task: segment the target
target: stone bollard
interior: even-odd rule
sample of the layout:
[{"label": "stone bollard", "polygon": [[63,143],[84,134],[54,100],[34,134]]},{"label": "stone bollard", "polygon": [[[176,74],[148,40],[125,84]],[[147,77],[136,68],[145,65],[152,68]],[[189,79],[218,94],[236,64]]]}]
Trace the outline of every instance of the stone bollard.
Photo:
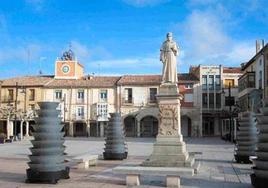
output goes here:
[{"label": "stone bollard", "polygon": [[55,102],[41,102],[37,104],[39,104],[40,110],[37,111],[38,117],[34,126],[34,133],[33,131],[34,140],[31,140],[33,147],[30,148],[32,155],[29,155],[30,161],[28,164],[30,168],[26,170],[27,174],[27,183],[37,183],[39,182],[55,184],[60,179],[69,179],[69,169],[64,162],[65,158],[64,154],[65,146],[63,145],[64,141],[64,132],[62,132],[63,125],[61,125],[60,110],[56,110],[59,103]]},{"label": "stone bollard", "polygon": [[125,137],[122,125],[121,117],[119,113],[110,113],[111,119],[110,117],[106,132],[106,137],[105,141],[106,141],[104,150],[103,154],[103,158],[106,160],[122,160],[127,158],[127,147],[125,141]]},{"label": "stone bollard", "polygon": [[258,136],[258,140],[256,152],[256,158],[252,160],[254,165],[253,169],[254,173],[252,174],[251,175],[251,181],[253,186],[257,188],[266,188],[268,184],[268,99],[265,99],[263,103],[264,107],[260,108],[261,114],[257,116],[257,126],[259,130]]},{"label": "stone bollard", "polygon": [[252,112],[242,112],[244,113],[240,113],[240,117],[238,121],[237,141],[236,146],[235,155],[235,160],[239,163],[252,163],[249,159],[250,156],[254,156],[255,155],[255,151],[257,139],[256,117],[256,115]]}]

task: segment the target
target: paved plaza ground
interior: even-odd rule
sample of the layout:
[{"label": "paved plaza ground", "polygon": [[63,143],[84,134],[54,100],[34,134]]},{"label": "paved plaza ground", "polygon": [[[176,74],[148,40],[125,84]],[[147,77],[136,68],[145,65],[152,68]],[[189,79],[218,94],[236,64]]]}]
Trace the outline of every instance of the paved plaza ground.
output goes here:
[{"label": "paved plaza ground", "polygon": [[[0,145],[0,188],[20,188],[24,187],[39,188],[43,187],[84,188],[105,188],[116,187],[121,188],[125,187],[125,175],[113,175],[111,170],[115,167],[122,164],[138,164],[145,160],[147,156],[151,154],[154,139],[150,138],[129,138],[127,142],[128,146],[129,156],[127,160],[121,161],[108,161],[100,160],[97,166],[86,169],[78,168],[75,163],[71,163],[70,179],[66,180],[60,180],[57,185],[39,184],[28,184],[24,183],[26,176],[27,163],[28,159],[27,155],[30,154],[28,148],[32,146],[28,140]],[[200,170],[196,176],[192,177],[181,177],[181,184],[183,188],[192,188],[196,187],[209,188],[243,188],[252,187],[250,181],[251,165],[241,164],[237,164],[233,162],[233,155],[234,145],[216,138],[187,138],[186,140],[188,151],[196,153],[196,158],[201,164]],[[87,154],[102,154],[104,145],[103,139],[97,138],[67,138],[65,145],[67,146],[66,151],[68,155],[67,157],[71,159],[77,156]],[[141,177],[141,187],[165,187],[164,177],[149,177]]]}]

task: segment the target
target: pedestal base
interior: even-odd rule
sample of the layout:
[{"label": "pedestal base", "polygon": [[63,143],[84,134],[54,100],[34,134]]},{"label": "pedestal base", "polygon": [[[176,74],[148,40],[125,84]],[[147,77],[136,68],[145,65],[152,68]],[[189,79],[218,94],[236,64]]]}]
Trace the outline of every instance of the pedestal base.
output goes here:
[{"label": "pedestal base", "polygon": [[59,179],[69,179],[69,167],[65,167],[67,168],[64,170],[52,172],[41,172],[30,169],[28,169],[26,170],[27,176],[26,183],[43,183],[56,184]]},{"label": "pedestal base", "polygon": [[155,144],[154,145],[153,152],[149,158],[150,159],[148,159],[142,163],[142,166],[163,167],[192,167],[195,161],[194,156],[188,154],[185,143],[182,140],[182,136],[158,136]]},{"label": "pedestal base", "polygon": [[251,177],[251,181],[252,185],[256,188],[267,188],[268,180],[268,179],[264,178],[260,178],[255,175],[256,174],[251,174],[250,177]]},{"label": "pedestal base", "polygon": [[237,163],[251,164],[252,163],[249,158],[249,156],[237,155],[236,153],[234,156]]},{"label": "pedestal base", "polygon": [[103,156],[104,160],[122,160],[127,158],[128,152],[122,153],[111,153],[103,152]]}]

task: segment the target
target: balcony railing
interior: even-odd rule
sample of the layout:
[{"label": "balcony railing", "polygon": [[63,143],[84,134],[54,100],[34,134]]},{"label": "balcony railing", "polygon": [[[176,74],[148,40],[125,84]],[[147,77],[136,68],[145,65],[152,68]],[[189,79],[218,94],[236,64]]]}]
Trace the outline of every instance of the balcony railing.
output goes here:
[{"label": "balcony railing", "polygon": [[6,96],[2,97],[2,102],[5,103],[10,103],[14,102],[14,98]]},{"label": "balcony railing", "polygon": [[79,121],[84,120],[85,120],[85,115],[83,114],[73,114],[73,120],[79,120],[77,121],[81,120]]},{"label": "balcony railing", "polygon": [[96,106],[96,113],[97,111],[96,117],[97,121],[108,121],[108,112],[109,114],[108,107],[108,103],[97,103]]},{"label": "balcony railing", "polygon": [[85,101],[84,98],[77,98],[76,100],[77,104],[84,104]]},{"label": "balcony railing", "polygon": [[255,88],[255,72],[247,72],[241,76],[238,81],[239,88],[239,92],[243,91],[244,89],[251,88]]},{"label": "balcony railing", "polygon": [[125,104],[133,104],[133,98],[122,98],[122,103]]},{"label": "balcony railing", "polygon": [[148,97],[148,103],[151,104],[155,104],[157,102],[157,98],[155,96],[152,96]]}]

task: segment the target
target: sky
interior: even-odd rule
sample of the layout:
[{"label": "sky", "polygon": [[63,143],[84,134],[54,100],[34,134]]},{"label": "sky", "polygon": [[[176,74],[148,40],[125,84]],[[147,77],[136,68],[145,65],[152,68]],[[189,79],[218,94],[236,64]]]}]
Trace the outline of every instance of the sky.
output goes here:
[{"label": "sky", "polygon": [[221,64],[225,66],[238,66],[242,63],[248,61],[255,53],[255,39],[263,39],[267,42],[268,24],[268,14],[266,0],[169,0],[44,0],[1,0],[0,5],[0,79],[25,75],[38,75],[40,70],[46,75],[54,74],[55,61],[65,51],[71,48],[79,62],[84,65],[86,74],[105,75],[148,74],[161,74],[162,64],[159,60],[159,50],[167,32],[172,32],[175,40],[179,46],[180,50],[178,60],[178,72],[188,72],[190,65],[212,65]]}]

